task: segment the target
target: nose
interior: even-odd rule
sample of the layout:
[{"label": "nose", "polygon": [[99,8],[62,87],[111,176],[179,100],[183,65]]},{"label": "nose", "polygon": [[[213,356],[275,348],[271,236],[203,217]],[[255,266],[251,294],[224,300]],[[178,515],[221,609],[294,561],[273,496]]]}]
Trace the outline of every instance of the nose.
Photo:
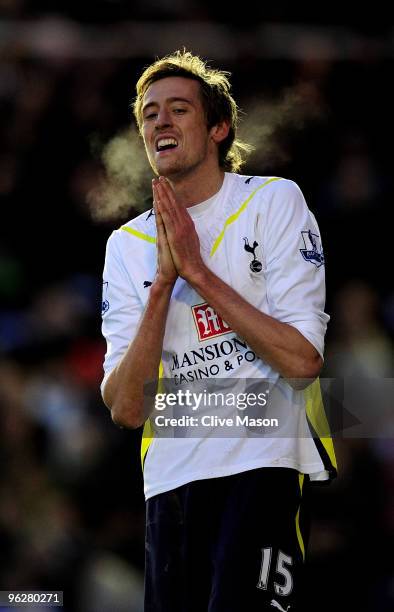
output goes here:
[{"label": "nose", "polygon": [[158,111],[158,113],[156,119],[156,129],[160,129],[168,127],[172,125],[171,119],[171,115],[168,110],[164,107]]}]

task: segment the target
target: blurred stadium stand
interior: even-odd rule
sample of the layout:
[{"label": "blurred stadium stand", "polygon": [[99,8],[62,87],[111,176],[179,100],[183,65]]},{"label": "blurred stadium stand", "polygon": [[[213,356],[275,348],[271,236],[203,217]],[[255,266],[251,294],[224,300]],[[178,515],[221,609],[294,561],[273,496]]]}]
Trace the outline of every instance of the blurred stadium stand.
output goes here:
[{"label": "blurred stadium stand", "polygon": [[[100,334],[101,277],[106,239],[125,217],[93,222],[86,197],[102,178],[104,169],[99,153],[103,145],[131,123],[130,103],[137,76],[152,59],[184,46],[232,72],[235,96],[243,109],[260,104],[260,118],[287,90],[301,92],[308,105],[301,122],[277,121],[267,146],[275,142],[274,153],[252,159],[244,172],[285,176],[299,183],[322,231],[327,265],[327,309],[332,317],[327,338],[326,377],[393,377],[394,298],[391,268],[393,180],[392,159],[394,91],[391,86],[394,63],[394,26],[377,4],[324,14],[320,6],[308,11],[293,2],[229,13],[228,3],[169,0],[98,0],[94,2],[0,0],[0,194],[1,208],[0,277],[0,397],[2,418],[0,456],[0,589],[55,589],[65,591],[65,611],[102,612],[142,612],[144,545],[144,507],[139,456],[139,433],[117,430],[99,396],[104,344]],[[374,438],[336,440],[341,475],[330,488],[315,490],[316,517],[312,533],[309,567],[312,578],[310,611],[352,610],[391,612],[394,608],[394,578],[392,556],[394,525],[394,444],[383,434]]]}]

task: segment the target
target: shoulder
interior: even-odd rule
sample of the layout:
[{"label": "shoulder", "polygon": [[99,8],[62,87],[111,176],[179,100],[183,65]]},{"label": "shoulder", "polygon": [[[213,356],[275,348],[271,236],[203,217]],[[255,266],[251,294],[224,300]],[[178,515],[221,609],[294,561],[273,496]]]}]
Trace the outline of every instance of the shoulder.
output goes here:
[{"label": "shoulder", "polygon": [[156,226],[154,213],[153,208],[140,214],[121,226],[117,231],[120,232],[133,232],[131,231],[139,232],[145,235],[149,236],[156,237]]},{"label": "shoulder", "polygon": [[310,225],[311,214],[299,185],[293,180],[281,177],[265,176],[255,176],[249,180],[241,175],[237,175],[236,182],[244,185],[243,189],[248,188],[248,196],[243,198],[240,210],[245,208],[249,210],[249,215],[255,219],[259,219],[266,239],[277,240],[279,236],[296,231]]},{"label": "shoulder", "polygon": [[230,180],[233,191],[237,191],[240,196],[255,198],[258,200],[264,199],[266,200],[274,198],[285,199],[296,199],[303,198],[302,192],[297,183],[292,180],[281,177],[273,176],[242,175],[234,173],[230,175]]},{"label": "shoulder", "polygon": [[156,241],[156,225],[153,211],[146,211],[136,217],[121,225],[120,227],[113,231],[108,241],[108,245],[115,249],[123,250],[124,248],[141,249],[150,245],[155,245]]},{"label": "shoulder", "polygon": [[233,173],[229,175],[229,183],[231,187],[232,201],[232,208],[241,211],[245,209],[249,210],[251,214],[263,214],[268,217],[272,212],[287,216],[292,212],[308,210],[306,204],[303,194],[297,183],[292,180],[281,177],[273,176],[253,176],[241,175]]},{"label": "shoulder", "polygon": [[250,181],[249,185],[252,191],[254,189],[259,195],[259,197],[267,199],[272,198],[282,198],[289,199],[303,197],[302,192],[297,183],[290,179],[274,176],[255,176],[253,181]]}]

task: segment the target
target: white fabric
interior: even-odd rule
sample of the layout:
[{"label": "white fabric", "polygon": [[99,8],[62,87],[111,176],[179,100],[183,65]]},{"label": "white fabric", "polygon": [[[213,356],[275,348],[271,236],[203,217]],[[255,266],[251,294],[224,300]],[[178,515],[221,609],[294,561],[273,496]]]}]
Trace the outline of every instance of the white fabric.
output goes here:
[{"label": "white fabric", "polygon": [[[318,256],[322,254],[318,226],[298,186],[292,181],[281,179],[268,183],[270,177],[248,177],[226,173],[222,188],[212,199],[188,209],[200,238],[202,257],[209,268],[259,310],[298,329],[322,356],[328,315],[324,313],[325,293],[324,265],[320,265]],[[294,390],[266,363],[257,357],[249,362],[245,357],[247,350],[239,344],[234,348],[235,333],[222,327],[223,334],[200,341],[192,307],[206,301],[187,283],[179,277],[174,288],[168,314],[162,354],[165,377],[175,378],[179,388],[205,368],[220,369],[216,377],[244,379],[261,378],[277,382],[277,393],[292,416],[289,437],[247,437],[219,438],[214,430],[206,429],[202,438],[192,437],[194,433],[185,431],[181,439],[155,437],[148,451],[144,468],[145,494],[146,498],[194,480],[224,476],[263,466],[290,467],[319,479],[328,477],[306,423],[304,393]],[[153,281],[156,269],[156,245],[119,228],[108,240],[104,272],[104,309],[102,330],[107,342],[102,389],[110,371],[114,368],[135,336],[149,293],[149,287],[144,287],[144,281]],[[128,223],[127,227],[147,236],[156,237],[155,218],[146,212]],[[223,237],[213,256],[210,251],[225,227]],[[250,266],[253,259],[261,263],[261,269],[253,271]],[[311,260],[306,259],[302,253],[310,246]],[[257,242],[253,253],[245,249],[246,238],[251,248]],[[237,216],[233,218],[247,199],[251,198]],[[195,363],[197,351],[204,358]],[[308,235],[314,240],[314,248],[308,241]]]}]

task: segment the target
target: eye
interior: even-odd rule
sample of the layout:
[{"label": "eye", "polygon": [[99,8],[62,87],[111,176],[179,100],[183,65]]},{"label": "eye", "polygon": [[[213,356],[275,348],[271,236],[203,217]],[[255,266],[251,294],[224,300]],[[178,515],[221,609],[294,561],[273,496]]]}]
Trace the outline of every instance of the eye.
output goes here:
[{"label": "eye", "polygon": [[173,109],[173,111],[175,114],[182,114],[186,113],[186,109],[184,108],[177,108]]},{"label": "eye", "polygon": [[145,115],[144,119],[147,120],[151,120],[157,117],[157,113],[156,112],[152,112],[150,113],[146,115]]}]

